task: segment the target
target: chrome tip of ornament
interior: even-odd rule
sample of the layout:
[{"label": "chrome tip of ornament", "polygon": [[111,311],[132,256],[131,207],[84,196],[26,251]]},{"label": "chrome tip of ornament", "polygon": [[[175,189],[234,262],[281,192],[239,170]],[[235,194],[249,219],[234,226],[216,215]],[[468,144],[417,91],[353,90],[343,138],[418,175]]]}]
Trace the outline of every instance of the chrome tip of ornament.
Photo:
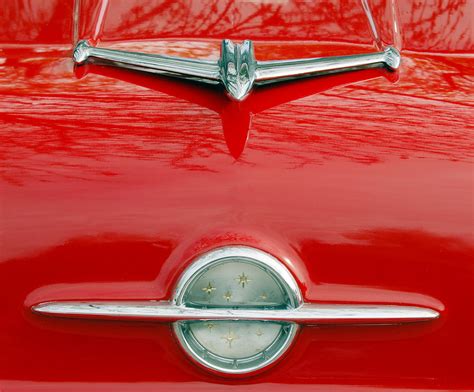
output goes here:
[{"label": "chrome tip of ornament", "polygon": [[400,53],[396,48],[392,46],[389,46],[385,48],[384,53],[384,61],[387,67],[392,70],[395,70],[399,68],[401,61],[401,57]]},{"label": "chrome tip of ornament", "polygon": [[73,52],[73,59],[75,63],[79,65],[83,64],[87,61],[91,54],[91,50],[92,46],[89,41],[85,40],[83,40],[78,42]]}]

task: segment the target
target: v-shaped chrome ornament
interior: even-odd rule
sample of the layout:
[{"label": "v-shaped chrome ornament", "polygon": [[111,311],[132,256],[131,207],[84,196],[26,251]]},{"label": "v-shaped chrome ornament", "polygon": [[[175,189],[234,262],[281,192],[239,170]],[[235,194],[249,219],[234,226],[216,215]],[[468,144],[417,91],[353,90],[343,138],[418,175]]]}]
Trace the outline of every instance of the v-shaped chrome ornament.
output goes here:
[{"label": "v-shaped chrome ornament", "polygon": [[213,84],[222,84],[226,89],[230,97],[238,101],[244,100],[251,91],[254,85],[266,84],[332,73],[343,72],[376,67],[385,67],[393,72],[400,66],[400,54],[398,50],[391,46],[386,47],[383,51],[353,55],[288,60],[266,61],[256,61],[252,41],[247,40],[240,44],[236,44],[229,40],[222,40],[220,59],[218,61],[202,60],[108,49],[94,47],[87,41],[79,41],[73,53],[73,60],[79,65],[91,60],[111,65],[192,80]]}]

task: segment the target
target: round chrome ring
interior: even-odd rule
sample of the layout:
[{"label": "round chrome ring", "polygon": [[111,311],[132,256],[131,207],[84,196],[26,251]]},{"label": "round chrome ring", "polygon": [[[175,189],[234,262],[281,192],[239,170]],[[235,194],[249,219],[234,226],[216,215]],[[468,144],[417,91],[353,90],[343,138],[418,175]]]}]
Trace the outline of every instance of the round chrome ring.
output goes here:
[{"label": "round chrome ring", "polygon": [[[289,322],[287,323],[233,320],[225,322],[247,331],[251,328],[258,327],[266,331],[277,331],[274,340],[263,350],[247,357],[236,359],[223,356],[208,348],[195,336],[195,330],[203,325],[194,326],[191,322],[174,322],[174,330],[179,341],[186,352],[197,362],[207,368],[224,374],[247,374],[264,368],[273,363],[284,354],[291,344],[298,329],[298,324]],[[242,246],[230,246],[216,249],[206,253],[197,258],[187,269],[180,278],[176,287],[173,300],[176,306],[184,307],[188,305],[186,301],[187,293],[193,290],[194,284],[205,274],[224,263],[231,263],[251,266],[259,269],[269,276],[284,293],[284,306],[288,309],[298,308],[302,303],[302,296],[297,283],[290,272],[281,262],[271,255],[258,249]],[[251,339],[246,336],[243,344],[250,344]],[[223,338],[219,336],[213,339]],[[230,303],[229,308],[233,308]]]}]

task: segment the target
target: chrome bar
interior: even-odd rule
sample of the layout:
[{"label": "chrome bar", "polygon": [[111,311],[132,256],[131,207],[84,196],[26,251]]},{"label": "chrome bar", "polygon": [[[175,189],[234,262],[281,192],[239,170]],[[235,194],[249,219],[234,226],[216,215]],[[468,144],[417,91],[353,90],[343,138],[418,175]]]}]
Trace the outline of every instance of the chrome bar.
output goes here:
[{"label": "chrome bar", "polygon": [[270,83],[278,81],[317,75],[363,69],[379,66],[385,66],[392,70],[398,69],[400,62],[400,54],[394,47],[388,47],[383,51],[379,52],[344,56],[337,56],[322,58],[300,59],[295,60],[275,61],[258,62],[256,74],[256,84]]},{"label": "chrome bar", "polygon": [[393,324],[424,321],[439,318],[439,312],[428,308],[413,306],[383,305],[312,304],[304,304],[297,308],[280,310],[264,309],[247,309],[243,308],[231,309],[210,308],[202,309],[177,306],[170,301],[112,302],[58,302],[40,303],[32,308],[34,312],[44,315],[71,318],[130,319],[149,321],[170,322],[192,320],[254,320],[294,322],[307,325],[326,324]]},{"label": "chrome bar", "polygon": [[217,83],[220,79],[219,67],[215,61],[199,60],[168,56],[139,53],[117,50],[107,49],[94,47],[87,41],[80,41],[76,47],[73,54],[74,61],[78,64],[83,64],[91,58],[96,59],[125,67],[150,72],[166,74],[183,77],[196,78],[204,82]]}]

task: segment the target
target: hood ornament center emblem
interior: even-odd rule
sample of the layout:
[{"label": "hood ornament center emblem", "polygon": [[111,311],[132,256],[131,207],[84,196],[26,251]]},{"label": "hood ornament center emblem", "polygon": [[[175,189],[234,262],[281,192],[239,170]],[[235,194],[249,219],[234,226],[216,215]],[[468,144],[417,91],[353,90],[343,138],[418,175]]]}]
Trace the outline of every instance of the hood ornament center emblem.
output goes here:
[{"label": "hood ornament center emblem", "polygon": [[237,101],[243,101],[252,90],[253,86],[303,78],[325,74],[350,71],[378,67],[385,67],[392,71],[398,69],[400,62],[400,52],[392,46],[387,46],[383,51],[353,55],[284,60],[270,61],[257,61],[254,54],[253,41],[246,40],[241,44],[237,44],[229,40],[222,40],[220,57],[218,61],[192,59],[179,57],[158,55],[101,48],[92,46],[89,41],[83,40],[76,45],[73,54],[73,58],[76,64],[80,65],[92,60],[110,65],[181,78],[189,79],[210,84],[222,84],[231,98]]}]

